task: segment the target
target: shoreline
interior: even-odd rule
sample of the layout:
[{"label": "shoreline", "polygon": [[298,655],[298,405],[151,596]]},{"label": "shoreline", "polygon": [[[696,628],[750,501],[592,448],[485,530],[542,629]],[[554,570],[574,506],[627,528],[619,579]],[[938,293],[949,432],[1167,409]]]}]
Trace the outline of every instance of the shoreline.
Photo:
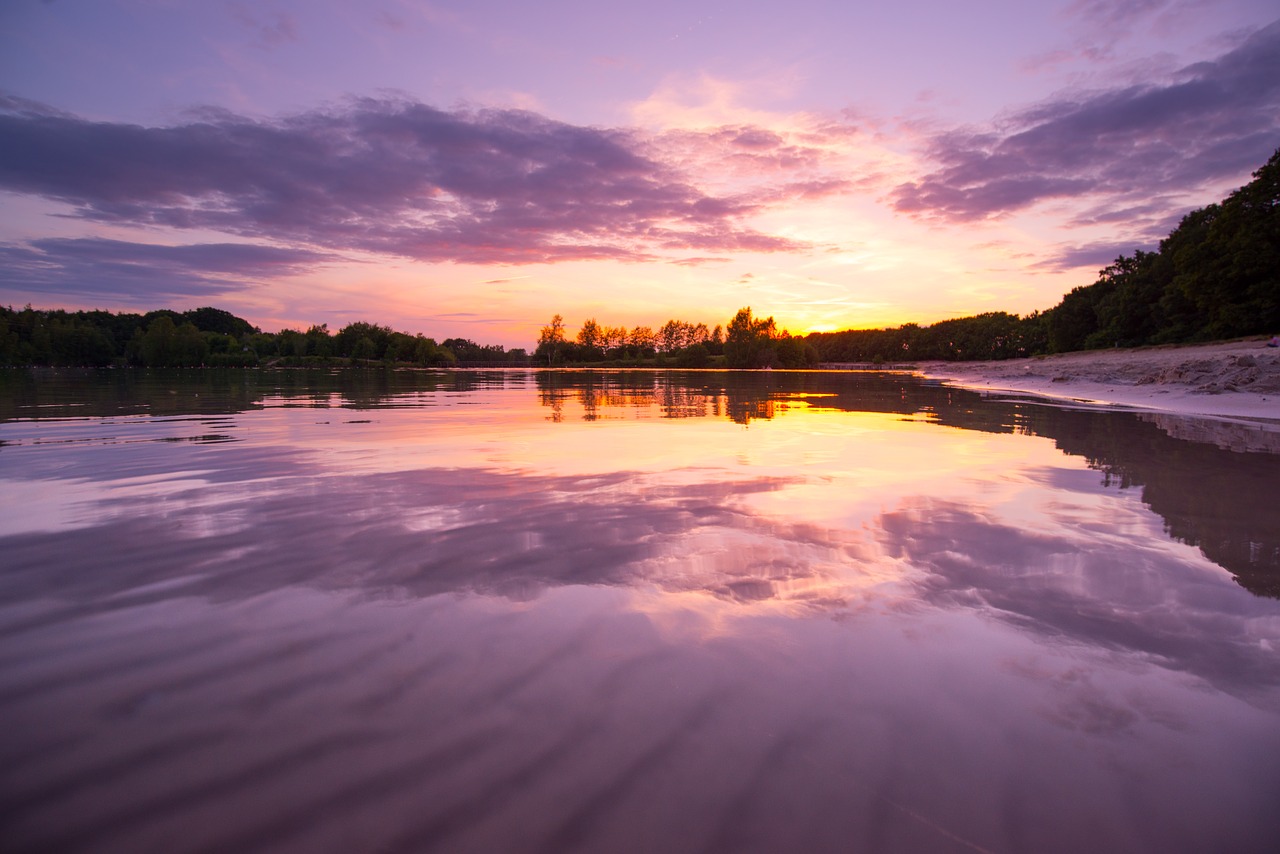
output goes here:
[{"label": "shoreline", "polygon": [[1190,416],[1246,420],[1266,429],[1280,430],[1280,348],[1268,348],[1264,337],[1200,345],[1163,345],[1121,350],[1096,350],[1001,361],[973,362],[920,362],[913,369],[922,377],[981,392],[1028,394],[1056,401]]}]

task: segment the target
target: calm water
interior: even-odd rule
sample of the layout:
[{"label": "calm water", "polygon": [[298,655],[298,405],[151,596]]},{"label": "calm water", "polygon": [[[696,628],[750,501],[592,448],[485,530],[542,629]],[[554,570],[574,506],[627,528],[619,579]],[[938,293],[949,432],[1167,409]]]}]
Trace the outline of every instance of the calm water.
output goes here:
[{"label": "calm water", "polygon": [[901,376],[866,374],[571,372],[124,373],[0,373],[0,849],[7,851],[180,852],[1280,851],[1280,434],[1246,426],[992,400]]}]

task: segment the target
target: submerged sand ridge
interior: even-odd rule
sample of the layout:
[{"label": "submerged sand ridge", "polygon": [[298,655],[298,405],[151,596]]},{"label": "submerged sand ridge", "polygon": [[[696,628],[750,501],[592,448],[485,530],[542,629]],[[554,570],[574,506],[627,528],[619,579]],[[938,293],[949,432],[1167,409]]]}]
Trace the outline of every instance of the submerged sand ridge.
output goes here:
[{"label": "submerged sand ridge", "polygon": [[1025,359],[979,362],[920,362],[917,370],[927,377],[978,390],[1014,391],[1084,402],[1150,409],[1180,414],[1272,420],[1280,422],[1280,348],[1267,347],[1265,338],[1202,345],[1153,347],[1079,352]]}]

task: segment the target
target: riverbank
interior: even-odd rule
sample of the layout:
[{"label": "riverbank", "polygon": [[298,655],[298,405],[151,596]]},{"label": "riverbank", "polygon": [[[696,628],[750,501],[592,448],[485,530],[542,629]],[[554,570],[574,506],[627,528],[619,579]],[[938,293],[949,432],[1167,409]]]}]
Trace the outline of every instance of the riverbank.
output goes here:
[{"label": "riverbank", "polygon": [[1200,416],[1272,420],[1280,424],[1280,349],[1267,347],[1265,338],[1200,345],[1172,345],[1121,350],[1086,351],[1015,360],[984,362],[921,362],[915,368],[923,376],[978,391],[1027,393],[1061,400]]}]

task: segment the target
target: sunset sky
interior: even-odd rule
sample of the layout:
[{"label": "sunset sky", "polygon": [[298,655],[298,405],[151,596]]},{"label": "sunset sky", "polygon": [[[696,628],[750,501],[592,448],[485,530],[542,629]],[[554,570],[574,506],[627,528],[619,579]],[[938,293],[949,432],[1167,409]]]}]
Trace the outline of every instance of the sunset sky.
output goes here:
[{"label": "sunset sky", "polygon": [[1023,314],[1050,307],[1119,254],[1153,246],[1187,212],[1239,187],[1280,145],[1280,17],[1274,0],[1100,0],[858,3],[817,0],[616,4],[578,0],[362,1],[5,0],[0,6],[0,305],[125,310],[224,307],[266,330],[367,320],[412,333],[529,347],[552,314],[563,314],[570,333],[589,316],[609,325],[659,325],[669,318],[720,324],[747,305],[795,332],[921,323],[1000,309]]}]

